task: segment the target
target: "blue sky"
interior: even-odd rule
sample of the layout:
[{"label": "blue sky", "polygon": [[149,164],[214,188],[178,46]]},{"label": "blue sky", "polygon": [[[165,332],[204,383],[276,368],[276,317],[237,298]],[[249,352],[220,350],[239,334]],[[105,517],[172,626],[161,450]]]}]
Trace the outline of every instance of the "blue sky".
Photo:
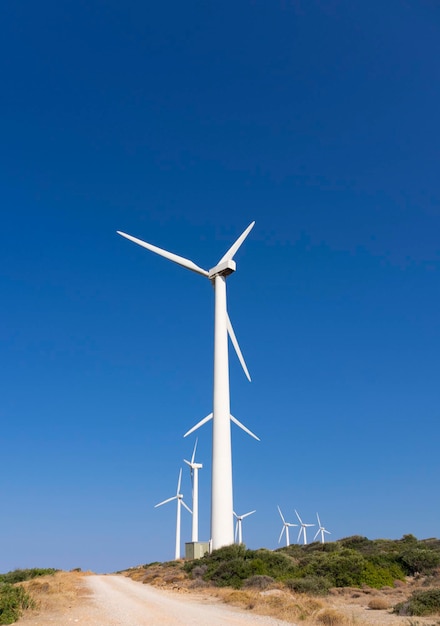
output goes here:
[{"label": "blue sky", "polygon": [[[328,1],[143,2],[18,0],[1,5],[0,192],[1,385],[0,572],[19,567],[78,567],[103,572],[174,557],[175,505],[154,509],[154,504],[174,494],[179,470],[191,453],[195,438],[182,439],[184,432],[212,409],[213,292],[207,280],[138,247],[115,234],[119,229],[189,258],[206,269],[213,266],[252,219],[257,224],[236,256],[237,273],[228,279],[229,312],[253,380],[249,385],[231,352],[231,406],[233,414],[261,437],[259,444],[233,426],[234,505],[238,513],[257,510],[242,526],[247,546],[276,548],[281,525],[277,504],[291,522],[296,508],[306,522],[316,522],[316,511],[334,539],[355,534],[396,539],[409,532],[420,538],[438,536],[440,372],[440,203],[439,160],[440,130],[440,10],[433,0],[392,0],[388,2]],[[199,431],[201,539],[209,539],[211,427]],[[190,539],[190,516],[183,510],[182,541]],[[182,490],[190,505],[190,475],[184,471]]]}]

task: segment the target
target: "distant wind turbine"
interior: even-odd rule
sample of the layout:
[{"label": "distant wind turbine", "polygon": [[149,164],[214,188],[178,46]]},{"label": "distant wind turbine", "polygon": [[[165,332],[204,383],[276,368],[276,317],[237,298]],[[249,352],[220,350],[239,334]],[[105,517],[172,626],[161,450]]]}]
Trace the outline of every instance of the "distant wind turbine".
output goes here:
[{"label": "distant wind turbine", "polygon": [[316,514],[319,528],[317,532],[314,537],[315,541],[319,534],[321,534],[321,543],[325,544],[325,533],[327,534],[331,534],[330,531],[326,530],[324,526],[322,526],[318,513]]},{"label": "distant wind turbine", "polygon": [[287,548],[290,544],[289,533],[289,527],[293,527],[297,526],[297,524],[286,522],[284,517],[279,506],[278,505],[278,510],[282,520],[283,524],[283,525],[279,538],[278,543],[280,543],[282,537],[284,532],[285,532],[286,536],[286,544]]},{"label": "distant wind turbine", "polygon": [[155,508],[159,507],[165,504],[174,500],[177,500],[177,508],[176,531],[175,558],[177,561],[180,557],[180,543],[181,521],[181,508],[182,504],[191,514],[192,512],[190,508],[189,508],[183,500],[183,496],[180,492],[182,472],[182,469],[180,469],[176,493],[177,494],[155,505]]},{"label": "distant wind turbine", "polygon": [[302,533],[303,535],[303,541],[304,545],[307,545],[307,543],[306,528],[309,527],[315,526],[315,524],[308,524],[303,522],[299,515],[297,511],[295,509],[295,512],[300,522],[300,526],[301,526],[298,536],[297,542],[299,543],[301,535]]},{"label": "distant wind turbine", "polygon": [[165,250],[120,231],[117,231],[120,235],[145,248],[209,279],[214,287],[215,296],[214,317],[214,354],[213,413],[199,423],[197,428],[210,419],[213,418],[212,469],[211,512],[211,547],[215,549],[234,543],[232,460],[230,425],[231,420],[252,435],[238,420],[230,415],[229,359],[228,354],[228,334],[246,375],[250,381],[250,376],[227,312],[226,285],[226,278],[237,269],[233,258],[255,224],[253,221],[243,232],[216,265],[208,271],[200,267],[190,260]]},{"label": "distant wind turbine", "polygon": [[[256,512],[256,510],[254,510],[242,515],[237,515],[234,510],[234,512],[233,513],[237,520],[236,524],[235,533],[235,540],[238,544],[242,544],[243,543],[242,538],[242,520]],[[238,537],[238,542],[237,540]]]},{"label": "distant wind turbine", "polygon": [[198,440],[196,439],[191,459],[191,461],[184,459],[184,461],[190,468],[191,477],[192,481],[192,542],[198,542],[198,471],[203,468],[203,465],[195,462],[195,456]]}]

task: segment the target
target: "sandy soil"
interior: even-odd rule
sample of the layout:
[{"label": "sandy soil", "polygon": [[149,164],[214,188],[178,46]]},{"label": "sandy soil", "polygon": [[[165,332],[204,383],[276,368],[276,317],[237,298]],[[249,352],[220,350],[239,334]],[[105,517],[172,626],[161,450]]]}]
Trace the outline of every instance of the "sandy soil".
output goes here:
[{"label": "sandy soil", "polygon": [[37,615],[28,615],[18,622],[28,626],[62,626],[70,624],[77,624],[91,626],[207,626],[249,626],[253,624],[260,626],[286,626],[286,622],[268,617],[251,615],[232,607],[217,603],[213,604],[209,601],[188,596],[182,596],[166,591],[143,585],[123,576],[113,575],[95,575],[82,578],[83,587],[91,593],[88,597],[84,595],[71,603],[54,611],[45,610]]}]

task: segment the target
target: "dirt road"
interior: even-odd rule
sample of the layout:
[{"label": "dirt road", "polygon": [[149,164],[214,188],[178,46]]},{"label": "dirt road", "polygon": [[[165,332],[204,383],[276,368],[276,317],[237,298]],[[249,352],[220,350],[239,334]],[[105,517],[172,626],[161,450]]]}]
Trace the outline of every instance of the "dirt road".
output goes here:
[{"label": "dirt road", "polygon": [[22,620],[28,626],[62,626],[74,624],[89,626],[249,626],[286,626],[287,622],[246,613],[221,604],[215,604],[202,600],[198,601],[186,596],[181,596],[138,583],[124,576],[112,575],[94,575],[85,577],[82,581],[91,594],[79,604],[68,607],[60,613],[42,614]]}]

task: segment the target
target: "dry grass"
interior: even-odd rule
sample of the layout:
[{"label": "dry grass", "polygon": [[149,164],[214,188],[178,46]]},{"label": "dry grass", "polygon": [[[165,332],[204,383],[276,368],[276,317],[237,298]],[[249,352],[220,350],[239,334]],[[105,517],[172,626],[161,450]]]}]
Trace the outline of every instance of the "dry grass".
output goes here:
[{"label": "dry grass", "polygon": [[30,594],[36,603],[36,609],[28,613],[64,610],[73,606],[89,595],[83,583],[83,578],[90,573],[76,572],[63,572],[61,571],[51,575],[40,577],[21,583],[21,584]]},{"label": "dry grass", "polygon": [[346,615],[334,609],[330,608],[326,608],[319,612],[316,616],[316,623],[325,626],[344,626],[350,623]]},{"label": "dry grass", "polygon": [[389,601],[384,597],[378,596],[371,598],[369,602],[368,603],[368,608],[371,610],[387,610],[391,608],[390,605]]},{"label": "dry grass", "polygon": [[310,620],[323,606],[322,602],[305,595],[294,596],[290,592],[279,589],[275,589],[263,592],[246,590],[231,590],[226,588],[218,589],[211,588],[208,592],[209,595],[213,595],[221,601],[243,609],[254,611],[259,614],[278,618],[290,622],[302,621],[304,623],[309,623],[305,620]]}]

